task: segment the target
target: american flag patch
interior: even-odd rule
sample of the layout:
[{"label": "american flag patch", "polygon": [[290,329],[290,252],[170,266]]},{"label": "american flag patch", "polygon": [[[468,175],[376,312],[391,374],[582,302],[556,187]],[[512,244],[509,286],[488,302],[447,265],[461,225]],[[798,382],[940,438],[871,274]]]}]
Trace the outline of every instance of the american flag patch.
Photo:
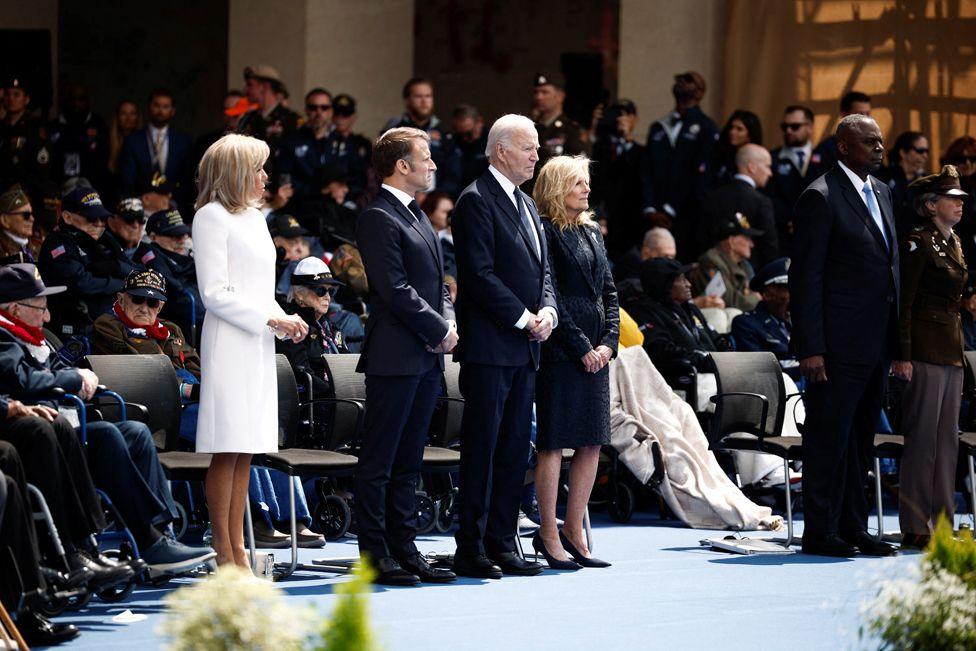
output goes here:
[{"label": "american flag patch", "polygon": [[51,251],[51,255],[54,260],[61,255],[66,253],[65,246],[61,245]]},{"label": "american flag patch", "polygon": [[153,251],[149,251],[141,258],[141,262],[145,264],[151,261],[156,257],[154,252]]}]

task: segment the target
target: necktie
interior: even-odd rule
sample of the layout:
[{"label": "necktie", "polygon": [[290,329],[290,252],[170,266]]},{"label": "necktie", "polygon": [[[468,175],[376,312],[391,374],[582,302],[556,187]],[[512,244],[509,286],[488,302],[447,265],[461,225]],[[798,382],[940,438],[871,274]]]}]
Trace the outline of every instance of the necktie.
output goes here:
[{"label": "necktie", "polygon": [[520,190],[516,187],[514,191],[514,195],[522,223],[533,242],[534,249],[537,257],[541,259],[541,252],[538,237],[539,237],[534,224],[529,216],[522,198]]},{"label": "necktie", "polygon": [[890,246],[880,210],[872,187],[869,181],[865,181],[862,191],[866,199],[867,205],[872,218],[880,231],[888,249]]},{"label": "necktie", "polygon": [[437,238],[432,225],[415,200],[412,200],[407,206],[417,221],[422,233],[429,242],[434,242]]},{"label": "necktie", "polygon": [[163,159],[163,133],[161,130],[156,132],[154,143],[155,161],[157,168],[160,173],[164,173],[165,162]]},{"label": "necktie", "polygon": [[798,164],[798,168],[802,174],[804,165],[805,157],[805,151],[801,149],[802,150],[795,150],[797,158]]},{"label": "necktie", "polygon": [[422,217],[423,213],[418,204],[414,199],[408,204],[408,208],[417,220],[419,222],[423,222]]}]

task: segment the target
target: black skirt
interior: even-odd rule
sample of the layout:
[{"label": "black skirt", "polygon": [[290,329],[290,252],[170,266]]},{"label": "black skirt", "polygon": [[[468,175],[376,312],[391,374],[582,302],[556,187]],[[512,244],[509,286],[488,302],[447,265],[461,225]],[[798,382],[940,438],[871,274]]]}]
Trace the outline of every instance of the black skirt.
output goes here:
[{"label": "black skirt", "polygon": [[536,446],[538,450],[573,449],[610,443],[609,386],[609,364],[595,374],[586,372],[581,362],[543,362],[537,374],[536,383],[536,399],[537,423]]}]

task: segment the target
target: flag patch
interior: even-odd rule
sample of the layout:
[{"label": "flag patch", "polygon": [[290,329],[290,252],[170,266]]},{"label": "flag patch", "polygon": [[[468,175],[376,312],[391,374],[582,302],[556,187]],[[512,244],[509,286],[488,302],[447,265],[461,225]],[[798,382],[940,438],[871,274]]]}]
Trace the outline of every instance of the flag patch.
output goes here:
[{"label": "flag patch", "polygon": [[51,255],[53,259],[55,259],[62,255],[66,253],[65,245],[61,245],[51,251]]}]

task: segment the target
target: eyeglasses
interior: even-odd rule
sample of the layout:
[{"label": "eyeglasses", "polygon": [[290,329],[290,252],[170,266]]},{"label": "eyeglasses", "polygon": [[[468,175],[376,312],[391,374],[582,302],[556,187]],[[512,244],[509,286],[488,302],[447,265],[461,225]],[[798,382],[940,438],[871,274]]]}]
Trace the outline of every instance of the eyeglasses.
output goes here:
[{"label": "eyeglasses", "polygon": [[909,148],[914,151],[916,153],[920,155],[927,155],[929,152],[929,148],[921,148],[913,146]]},{"label": "eyeglasses", "polygon": [[337,288],[333,286],[325,287],[327,286],[314,286],[316,287],[310,288],[313,293],[320,298],[323,297],[327,294],[331,297],[335,296]]},{"label": "eyeglasses", "polygon": [[49,307],[45,306],[38,306],[25,303],[18,302],[17,305],[30,308],[32,309],[39,310],[42,312],[47,312]]},{"label": "eyeglasses", "polygon": [[332,104],[306,104],[306,111],[310,112],[317,111],[326,112],[332,109]]},{"label": "eyeglasses", "polygon": [[780,129],[785,132],[786,131],[797,131],[811,123],[807,122],[793,123],[784,123],[786,122],[780,124]]},{"label": "eyeglasses", "polygon": [[138,305],[146,304],[149,308],[153,309],[157,308],[161,305],[162,301],[160,299],[143,297],[143,296],[130,295],[130,299],[133,304]]},{"label": "eyeglasses", "polygon": [[9,212],[4,214],[17,215],[22,217],[25,221],[30,221],[33,217],[33,211],[17,211],[15,212]]},{"label": "eyeglasses", "polygon": [[133,223],[145,224],[146,220],[144,216],[138,216],[133,214],[127,213],[123,213],[117,216],[130,225],[135,224]]}]

